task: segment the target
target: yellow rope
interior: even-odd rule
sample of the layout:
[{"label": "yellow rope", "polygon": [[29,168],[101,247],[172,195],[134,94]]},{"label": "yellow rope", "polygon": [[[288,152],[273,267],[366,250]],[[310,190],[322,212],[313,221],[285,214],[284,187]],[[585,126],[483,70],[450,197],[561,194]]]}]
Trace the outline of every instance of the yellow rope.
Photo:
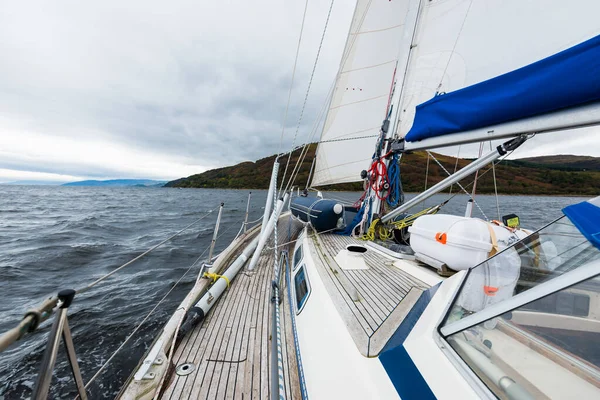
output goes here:
[{"label": "yellow rope", "polygon": [[387,229],[388,228],[383,225],[379,227],[379,236],[381,240],[387,240],[391,238],[392,236],[392,235],[391,231]]},{"label": "yellow rope", "polygon": [[203,276],[208,278],[211,279],[212,279],[212,283],[215,283],[219,278],[223,278],[226,282],[227,284],[227,288],[229,287],[230,283],[229,279],[225,276],[214,273],[205,272]]},{"label": "yellow rope", "polygon": [[437,205],[423,210],[417,213],[411,215],[399,221],[391,222],[397,229],[401,229],[412,225],[417,218],[423,215],[428,214],[432,215],[437,213],[440,209]]},{"label": "yellow rope", "polygon": [[388,226],[381,224],[378,226],[380,219],[373,220],[368,229],[361,238],[362,240],[369,241],[375,240],[376,232],[381,240],[387,240],[393,237],[392,229],[402,229],[411,226],[418,217],[427,214],[436,214],[440,208],[439,206],[435,206],[423,210],[415,214],[408,216],[401,220],[393,222]]},{"label": "yellow rope", "polygon": [[362,237],[361,239],[367,241],[371,241],[375,240],[375,228],[377,224],[379,221],[379,219],[374,219],[376,220],[373,220],[368,229]]}]

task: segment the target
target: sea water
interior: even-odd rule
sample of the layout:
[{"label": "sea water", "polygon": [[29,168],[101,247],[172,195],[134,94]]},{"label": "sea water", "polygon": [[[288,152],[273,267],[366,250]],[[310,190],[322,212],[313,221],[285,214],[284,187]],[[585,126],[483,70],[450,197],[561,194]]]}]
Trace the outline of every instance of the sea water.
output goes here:
[{"label": "sea water", "polygon": [[[244,219],[249,190],[149,188],[99,188],[47,186],[0,186],[0,326],[0,334],[14,327],[28,310],[62,289],[82,287],[138,255],[212,210],[211,214],[182,234],[86,293],[77,296],[69,310],[69,322],[84,381],[88,381],[156,304],[174,285],[210,244],[219,203],[225,204],[216,251],[222,250],[237,234]],[[189,272],[90,388],[90,398],[113,398],[147,349],[155,336],[193,285],[201,262],[197,262]],[[0,354],[0,399],[23,399],[30,398],[52,321],[52,317],[36,331]],[[536,229],[559,217],[561,208],[586,199],[566,197],[498,196],[499,214],[495,196],[477,195],[476,200],[481,209],[474,207],[474,216],[498,219],[498,215],[518,214],[524,227]],[[61,347],[49,398],[74,398],[76,390],[64,352]],[[249,220],[260,220],[267,191],[252,191]],[[467,195],[457,195],[442,209],[444,213],[464,215]],[[334,192],[330,196],[352,204],[360,193]],[[416,208],[432,206],[446,200],[449,195],[438,195]]]}]

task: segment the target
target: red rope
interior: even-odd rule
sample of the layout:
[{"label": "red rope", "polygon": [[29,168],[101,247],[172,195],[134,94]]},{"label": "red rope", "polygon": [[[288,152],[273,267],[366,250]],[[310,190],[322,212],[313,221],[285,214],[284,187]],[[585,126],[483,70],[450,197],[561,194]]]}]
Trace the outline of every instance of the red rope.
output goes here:
[{"label": "red rope", "polygon": [[386,191],[385,196],[380,193],[385,190],[384,186],[387,181],[387,168],[382,158],[374,161],[370,167],[369,171],[371,178],[371,187],[374,191],[377,197],[381,200],[385,200],[389,195],[389,190]]}]

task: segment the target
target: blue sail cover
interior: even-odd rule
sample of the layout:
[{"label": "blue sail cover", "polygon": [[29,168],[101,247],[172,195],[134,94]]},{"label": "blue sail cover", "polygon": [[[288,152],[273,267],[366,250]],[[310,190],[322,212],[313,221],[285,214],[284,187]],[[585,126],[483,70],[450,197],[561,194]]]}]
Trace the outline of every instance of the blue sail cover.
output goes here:
[{"label": "blue sail cover", "polygon": [[508,73],[450,93],[439,95],[428,101],[417,106],[415,118],[412,127],[405,137],[406,141],[412,142],[453,133],[462,132],[529,117],[600,100],[600,35],[549,57]]},{"label": "blue sail cover", "polygon": [[565,207],[562,211],[571,221],[575,226],[596,248],[600,249],[600,207],[597,205],[600,204],[600,197],[594,199]]}]

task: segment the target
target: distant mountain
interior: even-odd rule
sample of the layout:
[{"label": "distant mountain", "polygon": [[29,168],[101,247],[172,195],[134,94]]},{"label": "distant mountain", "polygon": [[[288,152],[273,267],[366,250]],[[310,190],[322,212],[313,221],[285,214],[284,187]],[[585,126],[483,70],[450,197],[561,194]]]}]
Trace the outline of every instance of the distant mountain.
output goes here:
[{"label": "distant mountain", "polygon": [[2,183],[0,184],[4,185],[36,185],[55,186],[62,185],[66,182],[64,181],[49,181],[29,180],[22,180],[18,181]]},{"label": "distant mountain", "polygon": [[[505,194],[556,195],[600,195],[600,158],[564,155],[562,156],[536,157],[518,160],[505,160],[496,165],[495,172],[498,192]],[[166,183],[165,187],[216,188],[235,188],[264,189],[268,188],[271,171],[275,156],[271,156],[254,162],[245,162],[232,166],[212,170]],[[427,178],[427,188],[439,182],[447,176],[446,172],[433,161],[429,160],[426,152],[415,152],[402,156],[401,171],[403,188],[407,192],[422,192]],[[477,193],[494,193],[494,176],[489,165],[480,171],[477,186]],[[305,187],[316,146],[312,144],[302,164],[294,184]],[[456,158],[434,153],[439,162],[449,171],[453,171],[456,164],[459,169],[469,164],[472,160]],[[362,191],[362,182],[323,187],[324,190],[345,190]],[[472,175],[459,182],[469,191],[474,178]],[[299,154],[298,150],[292,153],[289,171],[295,165]],[[280,165],[285,165],[287,158],[283,156],[280,160]],[[284,168],[279,169],[281,182]],[[459,190],[455,185],[453,191]]]},{"label": "distant mountain", "polygon": [[528,164],[531,166],[568,171],[600,171],[600,157],[569,155],[553,155],[551,156],[545,156],[525,158],[512,161],[516,163],[524,163],[524,165]]},{"label": "distant mountain", "polygon": [[164,181],[160,181],[144,179],[116,179],[112,180],[87,180],[75,182],[66,183],[61,186],[93,186],[97,187],[101,186],[120,187],[162,187],[166,182]]}]

